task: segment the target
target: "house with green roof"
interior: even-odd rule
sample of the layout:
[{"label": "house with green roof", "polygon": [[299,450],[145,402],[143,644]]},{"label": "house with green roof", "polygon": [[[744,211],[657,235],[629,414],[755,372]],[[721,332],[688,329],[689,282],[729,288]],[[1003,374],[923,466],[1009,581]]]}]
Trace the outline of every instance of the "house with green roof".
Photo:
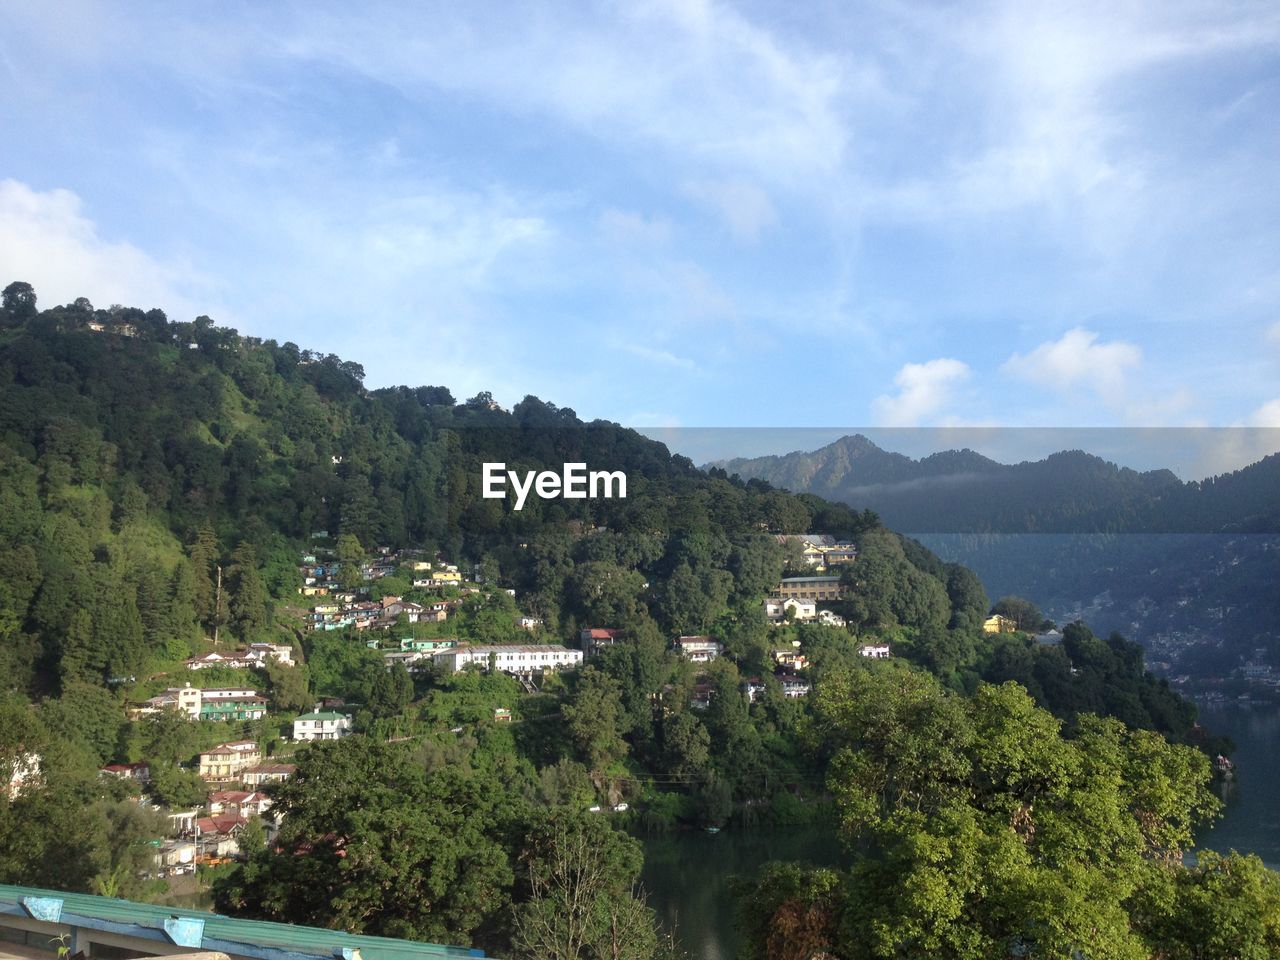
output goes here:
[{"label": "house with green roof", "polygon": [[323,711],[318,706],[315,711],[301,715],[293,720],[293,741],[304,742],[318,740],[336,740],[348,736],[352,731],[352,720],[351,716],[332,711]]}]

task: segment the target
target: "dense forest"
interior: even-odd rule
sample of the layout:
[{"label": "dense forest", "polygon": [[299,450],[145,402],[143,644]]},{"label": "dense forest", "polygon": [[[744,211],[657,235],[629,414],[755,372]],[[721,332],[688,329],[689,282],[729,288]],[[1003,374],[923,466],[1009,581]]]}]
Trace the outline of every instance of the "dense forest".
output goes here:
[{"label": "dense forest", "polygon": [[[140,869],[166,809],[201,803],[192,757],[218,740],[240,735],[297,764],[294,779],[268,787],[280,830],[245,829],[239,862],[213,877],[217,906],[244,915],[474,945],[526,957],[647,958],[670,951],[636,887],[640,849],[626,831],[838,819],[848,844],[849,871],[769,875],[745,895],[760,956],[885,956],[1138,956],[1129,946],[1105,952],[1099,931],[1125,929],[1124,944],[1191,943],[1176,894],[1261,917],[1246,935],[1268,949],[1280,943],[1276,884],[1250,857],[1179,863],[1197,825],[1213,814],[1208,757],[1223,747],[1196,724],[1194,708],[1146,671],[1138,645],[1068,623],[1059,644],[1039,644],[1028,632],[983,633],[992,604],[977,576],[884,527],[874,513],[696,466],[637,433],[529,397],[505,412],[485,393],[458,403],[445,387],[366,389],[358,364],[152,311],[76,303],[41,311],[28,285],[5,287],[0,326],[0,760],[11,773],[36,755],[39,781],[0,799],[0,879],[139,897],[161,895]],[[357,590],[457,604],[442,630],[465,641],[576,643],[581,629],[611,628],[623,636],[580,668],[528,685],[496,671],[409,672],[382,659],[400,634],[308,631],[297,571],[301,555],[327,549]],[[294,645],[299,667],[202,672],[201,683],[252,682],[271,698],[266,718],[227,725],[186,721],[167,713],[127,720],[125,707],[166,687],[191,655],[265,639]],[[817,530],[856,543],[859,558],[842,573],[843,598],[830,604],[846,626],[766,621],[761,601],[802,564],[777,535]],[[577,462],[628,474],[625,500],[530,500],[521,512],[480,495],[482,462],[526,471]],[[413,555],[456,564],[474,585],[469,592],[417,593],[401,571],[366,586],[354,574],[368,557]],[[355,714],[355,736],[297,748],[285,742],[291,716],[326,697]],[[111,760],[149,762],[148,808],[97,769]],[[803,654],[810,696],[786,697],[773,665],[778,649]],[[672,651],[673,638],[704,633],[722,644],[724,656],[697,666]],[[858,649],[869,641],[888,642],[894,658],[873,664]],[[872,886],[898,920],[866,916]],[[1050,875],[1053,893],[1025,908]],[[537,619],[534,633],[514,626],[518,615]],[[1218,883],[1215,867],[1249,884]],[[954,888],[937,886],[962,863]]]}]

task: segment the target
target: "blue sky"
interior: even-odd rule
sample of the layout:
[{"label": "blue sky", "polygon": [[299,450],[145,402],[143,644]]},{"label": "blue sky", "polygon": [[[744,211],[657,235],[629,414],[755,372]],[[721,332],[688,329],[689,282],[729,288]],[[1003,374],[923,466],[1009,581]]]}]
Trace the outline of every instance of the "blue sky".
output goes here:
[{"label": "blue sky", "polygon": [[642,426],[1280,426],[1280,6],[1267,3],[1014,3],[224,4],[0,4],[0,279],[29,279],[46,305],[75,298],[164,308],[176,319],[203,313],[243,330],[363,362],[371,385],[445,383],[461,398],[486,388],[507,404],[530,392],[586,415]]}]

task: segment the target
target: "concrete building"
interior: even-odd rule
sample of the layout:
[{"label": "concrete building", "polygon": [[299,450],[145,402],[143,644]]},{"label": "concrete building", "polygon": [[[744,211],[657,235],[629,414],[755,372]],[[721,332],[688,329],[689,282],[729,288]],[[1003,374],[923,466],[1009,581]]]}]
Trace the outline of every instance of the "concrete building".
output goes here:
[{"label": "concrete building", "polygon": [[230,721],[259,719],[266,715],[268,699],[251,689],[223,689],[207,689],[200,691],[200,699],[199,720]]},{"label": "concrete building", "polygon": [[787,619],[789,610],[791,618],[796,621],[806,621],[815,619],[817,615],[816,601],[800,599],[793,597],[770,597],[763,600],[764,614],[768,620],[776,622]]},{"label": "concrete building", "polygon": [[588,628],[581,631],[579,637],[579,641],[585,657],[590,658],[606,647],[612,646],[622,641],[623,637],[623,631],[613,628]]},{"label": "concrete building", "polygon": [[790,699],[800,698],[808,695],[811,689],[811,683],[804,678],[792,675],[780,675],[778,679],[782,688],[783,695]]},{"label": "concrete building", "polygon": [[257,666],[265,666],[268,661],[274,660],[283,666],[294,666],[292,646],[287,644],[257,643],[251,643],[245,655]]},{"label": "concrete building", "polygon": [[237,780],[244,771],[262,761],[262,751],[254,741],[235,741],[219,745],[199,755],[199,776],[207,782],[225,782]]},{"label": "concrete building", "polygon": [[198,670],[219,667],[231,669],[245,669],[254,665],[252,660],[243,652],[227,654],[214,651],[187,659],[184,666],[189,670]]},{"label": "concrete building", "polygon": [[696,663],[703,663],[717,659],[723,651],[723,645],[709,636],[703,635],[696,636],[680,636],[675,642],[675,649],[682,657]]},{"label": "concrete building", "polygon": [[201,690],[188,683],[182,687],[169,688],[160,694],[147,700],[134,712],[139,715],[153,714],[166,709],[175,710],[193,719],[199,718],[202,699]]},{"label": "concrete building", "polygon": [[144,762],[128,763],[129,764],[117,763],[109,764],[100,768],[100,774],[112,776],[120,779],[131,780],[141,783],[146,783],[150,781],[150,768],[148,763]]},{"label": "concrete building", "polygon": [[816,602],[838,600],[842,597],[841,578],[836,576],[783,577],[773,593],[779,597],[809,600]]},{"label": "concrete building", "polygon": [[434,659],[437,668],[450,672],[459,672],[474,663],[488,669],[491,665],[499,671],[516,675],[526,675],[547,670],[556,670],[574,667],[582,663],[583,653],[579,650],[572,650],[558,644],[527,644],[523,645],[462,645],[436,653]]},{"label": "concrete building", "polygon": [[168,709],[175,710],[193,719],[210,720],[236,720],[259,719],[266,714],[267,699],[257,694],[256,690],[245,688],[217,688],[201,689],[189,683],[179,688],[170,688],[130,712],[134,719]]},{"label": "concrete building", "polygon": [[292,777],[296,771],[296,765],[285,763],[259,763],[246,768],[242,773],[241,778],[242,782],[251,787],[259,787],[269,783],[282,782]]},{"label": "concrete building", "polygon": [[298,741],[331,740],[342,739],[352,733],[352,717],[333,711],[316,711],[298,716],[293,722],[293,740]]}]

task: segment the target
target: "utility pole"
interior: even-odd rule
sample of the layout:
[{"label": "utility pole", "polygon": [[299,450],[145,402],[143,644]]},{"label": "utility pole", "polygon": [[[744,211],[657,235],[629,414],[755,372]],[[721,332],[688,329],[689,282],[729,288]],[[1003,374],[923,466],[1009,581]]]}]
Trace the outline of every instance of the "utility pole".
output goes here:
[{"label": "utility pole", "polygon": [[213,642],[215,650],[218,644],[221,615],[222,568],[219,563],[216,567],[216,583],[214,616],[213,614],[214,628]]}]

